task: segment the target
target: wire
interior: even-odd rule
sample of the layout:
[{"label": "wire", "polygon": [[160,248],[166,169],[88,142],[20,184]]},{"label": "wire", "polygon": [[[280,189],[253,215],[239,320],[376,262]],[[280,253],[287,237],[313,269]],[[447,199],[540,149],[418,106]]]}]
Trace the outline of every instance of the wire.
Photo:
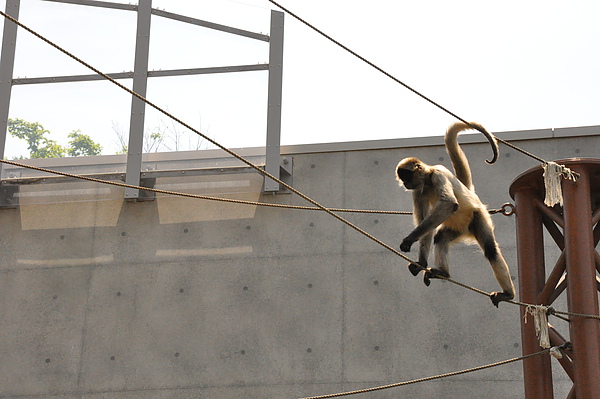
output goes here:
[{"label": "wire", "polygon": [[282,186],[299,196],[313,205],[337,219],[351,228],[399,256],[407,261],[412,262],[412,260],[397,250],[332,211],[288,184],[259,167],[191,126],[137,93],[118,82],[114,79],[69,52],[4,12],[0,11],[0,14],[17,25],[56,49],[117,86],[179,124],[200,136],[233,157],[241,161],[255,170],[259,173],[275,181]]},{"label": "wire", "polygon": [[[305,25],[335,44],[383,74],[441,110],[469,126],[473,129],[484,133],[481,129],[475,126],[463,118],[444,107],[402,81],[380,67],[333,38],[311,24],[277,2],[273,0],[267,0]],[[547,164],[548,162],[537,156],[503,140],[495,138],[500,142],[526,155],[531,157],[544,164]]]},{"label": "wire", "polygon": [[[114,181],[94,178],[88,176],[72,174],[35,166],[0,159],[0,162],[14,166],[62,176],[82,180],[87,180],[93,182],[141,190],[172,196],[180,196],[206,200],[238,204],[289,209],[316,211],[322,211],[322,208],[295,205],[281,204],[243,200],[186,193],[127,184]],[[405,211],[371,210],[340,208],[327,208],[334,212],[370,214],[405,215],[411,215],[413,212]],[[490,213],[499,213],[503,211],[503,208],[495,210],[490,210]],[[10,183],[10,178],[5,181]]]},{"label": "wire", "polygon": [[[243,204],[261,206],[269,206],[281,208],[299,209],[306,210],[321,210],[320,208],[316,208],[279,204],[272,204],[232,199],[213,197],[196,194],[185,193],[146,187],[137,186],[125,183],[98,179],[86,176],[72,174],[24,164],[12,161],[4,160],[0,159],[1,163],[8,164],[47,173],[55,174],[67,177],[120,187],[136,189],[168,195],[208,200],[214,200],[231,203]],[[489,297],[490,294],[480,289],[460,282],[447,277],[438,276],[438,278],[485,296]],[[551,307],[548,307],[548,314],[564,319],[558,315],[567,315],[577,317],[582,317],[600,319],[600,316],[568,312],[558,311]],[[333,208],[327,208],[331,211],[369,213],[372,212],[387,213],[396,211],[381,211],[353,210]],[[514,300],[504,301],[510,303],[524,307],[533,305]],[[416,265],[423,270],[427,270],[401,253],[400,255],[411,263]],[[500,209],[491,212],[507,214],[505,207],[510,204],[506,204]]]},{"label": "wire", "polygon": [[[239,160],[261,174],[275,181],[284,187],[340,221],[356,231],[412,264],[419,265],[415,261],[369,233],[335,213],[333,209],[327,208],[298,190],[254,164],[178,118],[158,106],[137,93],[121,84],[114,79],[82,60],[4,12],[0,11],[2,16],[81,64],[168,117],[195,133],[233,157]],[[179,193],[167,190],[151,189],[119,182],[113,182],[35,167],[1,159],[0,162],[54,174],[96,182],[172,195],[178,195],[187,197],[207,199],[207,197],[193,194]],[[465,123],[469,123],[427,98],[383,70],[310,25],[273,1],[268,0],[301,21],[371,65],[404,86],[457,118]],[[476,292],[489,296],[486,292],[448,278],[444,276],[445,280]],[[572,313],[573,316],[599,318],[599,316],[578,314]],[[222,199],[223,201],[240,203],[240,200]],[[569,314],[566,312],[559,312],[554,313]],[[511,303],[521,304],[511,300]],[[524,306],[529,304],[522,304]]]},{"label": "wire", "polygon": [[[460,375],[482,370],[520,361],[533,357],[548,353],[555,348],[548,348],[539,352],[534,353],[486,365],[448,373],[402,382],[386,385],[364,389],[318,396],[306,397],[301,399],[323,399],[347,396],[366,393],[388,389],[412,384]],[[556,348],[565,349],[566,344]]]}]

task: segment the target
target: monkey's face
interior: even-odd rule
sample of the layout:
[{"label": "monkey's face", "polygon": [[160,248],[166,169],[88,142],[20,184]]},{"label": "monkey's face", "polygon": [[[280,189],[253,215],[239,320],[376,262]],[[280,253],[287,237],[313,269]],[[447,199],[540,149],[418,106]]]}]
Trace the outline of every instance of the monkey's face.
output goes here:
[{"label": "monkey's face", "polygon": [[408,158],[403,160],[398,164],[396,172],[397,179],[399,182],[401,181],[404,187],[409,190],[419,189],[423,183],[423,172],[421,169],[421,164],[419,160],[415,158]]},{"label": "monkey's face", "polygon": [[406,189],[411,190],[418,188],[419,182],[415,175],[414,171],[401,168],[397,168],[397,173],[398,181],[401,181]]}]

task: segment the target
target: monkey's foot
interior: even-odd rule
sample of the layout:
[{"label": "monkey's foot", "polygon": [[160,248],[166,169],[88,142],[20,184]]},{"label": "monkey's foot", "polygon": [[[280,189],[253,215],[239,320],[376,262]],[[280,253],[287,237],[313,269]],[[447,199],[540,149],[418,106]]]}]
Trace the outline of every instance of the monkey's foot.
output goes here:
[{"label": "monkey's foot", "polygon": [[514,294],[509,293],[505,292],[493,292],[490,294],[490,298],[493,304],[498,308],[499,303],[502,301],[508,301],[513,299],[514,298]]},{"label": "monkey's foot", "polygon": [[428,268],[425,270],[424,277],[424,284],[427,286],[431,285],[430,284],[430,279],[446,277],[446,278],[450,277],[449,273],[447,271],[439,269],[432,268]]},{"label": "monkey's foot", "polygon": [[413,276],[417,276],[422,270],[426,270],[427,269],[423,267],[418,264],[412,263],[411,262],[408,266],[409,271],[410,271]]}]

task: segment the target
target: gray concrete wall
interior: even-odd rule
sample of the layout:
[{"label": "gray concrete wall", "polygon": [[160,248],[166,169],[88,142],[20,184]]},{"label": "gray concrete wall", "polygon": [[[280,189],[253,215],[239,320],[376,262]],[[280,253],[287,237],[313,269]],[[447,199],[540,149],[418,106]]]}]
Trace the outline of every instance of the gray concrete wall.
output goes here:
[{"label": "gray concrete wall", "polygon": [[[406,270],[406,262],[324,213],[237,205],[163,196],[149,202],[124,202],[122,189],[84,182],[22,186],[17,209],[0,209],[0,398],[130,399],[195,398],[295,398],[388,384],[483,365],[521,355],[519,308],[505,303],[495,309],[487,298],[445,282],[436,281],[428,288]],[[410,194],[398,187],[393,176],[397,161],[408,155],[418,156],[426,162],[450,165],[439,137],[430,139],[288,147],[283,150],[294,159],[294,186],[326,206],[366,209],[411,210]],[[485,371],[363,395],[369,398],[523,397],[522,363],[514,363]],[[464,148],[472,165],[475,185],[482,200],[494,209],[509,201],[508,188],[514,178],[537,162],[505,147],[495,167],[483,163],[490,155],[489,147],[475,136],[465,138]],[[511,132],[500,136],[519,139],[518,145],[548,160],[576,157],[598,157],[600,130],[594,128],[568,131]],[[295,195],[260,196],[261,177],[247,175],[158,180],[157,187],[281,203],[307,205]],[[451,252],[453,278],[490,292],[498,287],[478,248],[458,244]],[[395,248],[412,226],[411,216],[345,214],[348,219]],[[498,239],[516,281],[515,217],[494,216]],[[557,397],[564,397],[571,386],[562,372],[555,374]],[[549,263],[559,252],[548,246]],[[559,330],[567,331],[563,322],[553,320]]]}]

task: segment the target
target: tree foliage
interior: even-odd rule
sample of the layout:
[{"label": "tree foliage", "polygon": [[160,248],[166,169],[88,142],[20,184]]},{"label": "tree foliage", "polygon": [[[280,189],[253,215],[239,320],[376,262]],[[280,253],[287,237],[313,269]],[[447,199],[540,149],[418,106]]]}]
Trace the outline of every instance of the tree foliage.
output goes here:
[{"label": "tree foliage", "polygon": [[71,140],[69,141],[68,156],[91,156],[100,155],[102,151],[102,148],[100,144],[94,142],[88,135],[82,134],[80,130],[76,130],[68,134],[68,136]]},{"label": "tree foliage", "polygon": [[102,150],[101,144],[95,143],[88,135],[82,134],[79,129],[68,134],[70,140],[67,147],[62,146],[55,141],[45,136],[51,133],[37,122],[28,122],[19,118],[14,119],[10,118],[8,121],[8,131],[14,137],[25,140],[28,144],[29,158],[52,158],[63,157],[67,154],[70,156],[82,156],[99,155]]}]

